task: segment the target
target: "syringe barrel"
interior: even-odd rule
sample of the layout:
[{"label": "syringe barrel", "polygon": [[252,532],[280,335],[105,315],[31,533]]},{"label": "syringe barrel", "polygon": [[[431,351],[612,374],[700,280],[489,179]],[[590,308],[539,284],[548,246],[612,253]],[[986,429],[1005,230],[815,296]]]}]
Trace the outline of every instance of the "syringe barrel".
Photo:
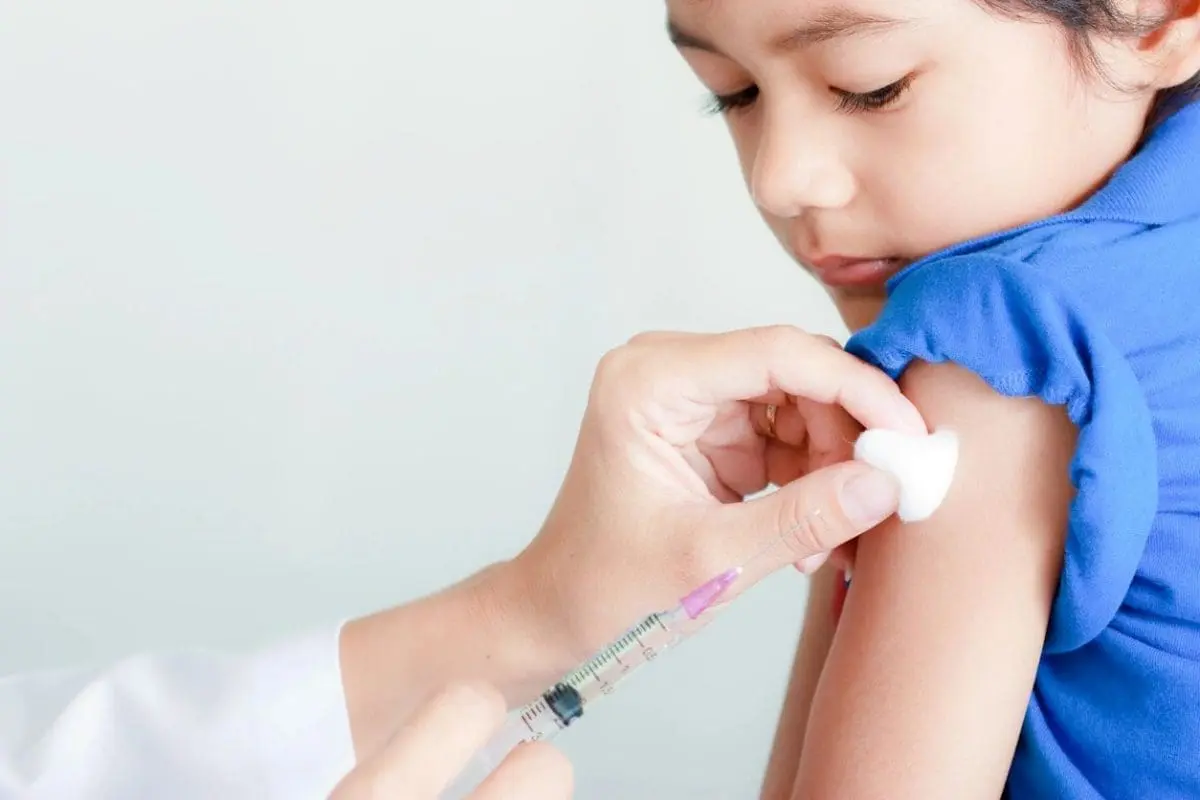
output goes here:
[{"label": "syringe barrel", "polygon": [[470,761],[452,786],[443,792],[439,800],[464,800],[498,768],[511,751],[524,742],[550,739],[583,715],[585,706],[600,696],[610,694],[626,676],[708,623],[709,615],[702,616],[741,574],[740,568],[722,574],[688,596],[679,607],[647,617],[532,703],[509,717],[504,726]]},{"label": "syringe barrel", "polygon": [[550,739],[583,715],[585,706],[614,690],[616,685],[627,676],[704,625],[707,620],[692,620],[683,608],[648,617],[527,706],[510,716],[503,727],[473,758],[450,789],[443,793],[438,800],[465,800],[503,761],[512,750],[523,742]]}]

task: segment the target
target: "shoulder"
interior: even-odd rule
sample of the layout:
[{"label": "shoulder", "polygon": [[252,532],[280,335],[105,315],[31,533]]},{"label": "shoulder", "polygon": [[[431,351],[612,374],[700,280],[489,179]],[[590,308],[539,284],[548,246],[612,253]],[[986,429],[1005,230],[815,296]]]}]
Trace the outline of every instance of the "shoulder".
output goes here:
[{"label": "shoulder", "polygon": [[[1098,330],[1081,312],[1080,305],[1055,276],[1012,258],[985,252],[945,256],[915,266],[893,279],[887,300],[877,321],[850,338],[846,349],[898,378],[913,361],[958,363],[986,380],[995,390],[1014,396],[1040,394],[1079,395],[1088,376],[1074,368],[1080,349],[1090,349]],[[1088,332],[1086,342],[1076,338],[1080,329]]]},{"label": "shoulder", "polygon": [[[969,368],[953,362],[936,363],[918,360],[911,362],[898,379],[902,390],[918,409],[931,430],[950,429],[958,435],[959,454],[953,483],[943,507],[928,520],[879,538],[893,540],[887,547],[894,557],[907,549],[942,558],[952,554],[968,563],[980,559],[1007,562],[1013,554],[1022,553],[1021,558],[1034,557],[1047,565],[1045,591],[1051,593],[1061,560],[1073,492],[1070,465],[1077,448],[1078,430],[1062,404],[1053,404],[1036,395],[1012,396],[1002,393]],[[867,536],[862,545],[865,551],[875,547]]]},{"label": "shoulder", "polygon": [[[963,453],[956,481],[983,480],[1015,493],[1007,502],[1013,509],[990,510],[975,526],[991,530],[993,520],[1022,519],[1022,532],[1037,528],[1020,510],[1070,505],[1064,559],[1046,651],[1063,652],[1085,645],[1110,623],[1123,601],[1141,558],[1158,505],[1159,445],[1147,392],[1162,406],[1161,386],[1170,386],[1173,407],[1195,407],[1180,394],[1184,385],[1200,387],[1200,362],[1185,357],[1174,343],[1196,341],[1199,336],[1183,335],[1172,321],[1200,300],[1197,290],[1164,292],[1162,283],[1132,280],[1120,295],[1089,293],[1084,269],[1073,272],[1039,262],[1054,257],[1051,235],[1026,245],[1039,253],[1037,265],[995,252],[952,253],[917,265],[894,280],[888,301],[875,323],[851,337],[846,349],[895,378],[932,426],[959,427]],[[1148,323],[1145,309],[1155,308],[1155,318]],[[1131,255],[1119,263],[1138,264]]]},{"label": "shoulder", "polygon": [[[950,427],[968,435],[964,445],[970,449],[985,448],[997,456],[1034,445],[1040,451],[1048,448],[1060,454],[1073,452],[1077,432],[1062,404],[1053,404],[1040,397],[1032,395],[1011,396],[1000,392],[975,371],[955,362],[932,362],[913,359],[899,376],[900,389],[919,410],[931,428]],[[1061,477],[1067,483],[1068,475],[1064,473]]]},{"label": "shoulder", "polygon": [[1073,491],[1069,465],[1076,450],[1078,431],[1063,405],[1052,404],[1037,396],[1010,396],[999,392],[972,370],[952,362],[912,361],[900,377],[900,388],[922,414],[931,430],[950,429],[957,432],[960,450],[954,481],[942,518],[936,514],[924,528],[934,538],[954,536],[957,548],[989,552],[1002,541],[1009,547],[1021,538],[1043,558],[1058,565],[1067,528],[1067,516]]}]

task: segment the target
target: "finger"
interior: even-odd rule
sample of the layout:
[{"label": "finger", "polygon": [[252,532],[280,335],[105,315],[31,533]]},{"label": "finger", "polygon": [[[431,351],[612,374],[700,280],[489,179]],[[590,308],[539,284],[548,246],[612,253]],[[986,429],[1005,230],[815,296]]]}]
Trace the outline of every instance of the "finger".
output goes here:
[{"label": "finger", "polygon": [[792,398],[785,392],[781,389],[775,388],[770,388],[761,395],[745,399],[749,402],[763,405],[770,404],[781,406],[791,402]]},{"label": "finger", "polygon": [[812,575],[830,560],[831,554],[827,552],[810,556],[795,564],[797,570],[806,575]]},{"label": "finger", "polygon": [[[773,426],[767,404],[751,403],[747,405],[752,430],[759,436],[767,440],[769,446],[773,441],[794,447],[799,447],[805,444],[808,437],[807,426],[810,424],[791,398],[785,396],[785,402],[777,404],[769,404],[775,406],[775,417]],[[843,411],[843,416],[850,419]],[[837,408],[829,405],[830,409]]]},{"label": "finger", "polygon": [[[727,470],[729,477],[719,474],[713,462],[711,454],[698,446],[680,448],[680,454],[688,465],[703,482],[712,496],[722,503],[740,502],[745,495],[757,489],[747,488],[746,483],[762,476],[761,459],[754,454],[732,450],[727,451],[726,458],[734,460]],[[735,481],[733,477],[742,477],[742,484]]]},{"label": "finger", "polygon": [[804,574],[811,575],[827,564],[832,568],[840,572],[848,573],[852,571],[856,557],[857,539],[853,539],[829,552],[811,557],[795,564],[796,570]]},{"label": "finger", "polygon": [[524,800],[564,800],[571,797],[573,790],[573,771],[570,762],[557,750],[543,741],[523,745],[515,749],[500,766],[471,796],[470,800],[510,800],[515,797]]},{"label": "finger", "polygon": [[795,396],[843,407],[865,427],[884,427],[923,433],[928,431],[919,413],[887,375],[844,351],[797,328],[785,326],[744,330],[694,339],[678,344],[684,355],[673,364],[684,384],[683,390],[692,401],[713,405],[761,396],[771,389],[778,389]]},{"label": "finger", "polygon": [[796,480],[808,471],[808,461],[807,452],[778,441],[767,441],[763,455],[767,481],[776,486],[783,486]]},{"label": "finger", "polygon": [[[364,768],[357,781],[363,786],[369,786],[372,793],[361,797],[400,798],[416,800],[435,800],[462,771],[472,756],[485,744],[504,719],[506,706],[503,696],[487,685],[466,684],[447,688],[429,700],[416,712],[411,720]],[[346,800],[356,800],[361,795],[345,794]]]},{"label": "finger", "polygon": [[768,403],[756,401],[748,402],[748,414],[751,428],[756,435],[767,440],[774,438],[770,416],[770,406],[776,406],[776,426],[778,422],[778,413],[780,409],[781,403]]},{"label": "finger", "polygon": [[811,557],[826,554],[890,517],[898,506],[899,488],[894,479],[886,473],[856,462],[846,462],[815,471],[767,495],[742,504],[714,509],[702,533],[705,538],[704,546],[714,548],[713,562],[729,565],[746,564],[745,578],[747,587],[786,565],[800,563]]},{"label": "finger", "polygon": [[852,459],[855,442],[862,431],[862,426],[840,406],[819,403],[798,397],[794,412],[800,419],[799,425],[803,426],[808,438],[809,468],[815,469]]},{"label": "finger", "polygon": [[[775,438],[781,442],[794,447],[801,447],[811,435],[809,431],[810,423],[795,400],[786,405],[780,406],[776,413]],[[812,402],[804,401],[801,397],[800,402]]]},{"label": "finger", "polygon": [[672,343],[700,337],[706,334],[682,331],[656,330],[640,332],[630,338],[627,343],[629,347],[640,347],[644,346],[651,347],[667,343]]}]

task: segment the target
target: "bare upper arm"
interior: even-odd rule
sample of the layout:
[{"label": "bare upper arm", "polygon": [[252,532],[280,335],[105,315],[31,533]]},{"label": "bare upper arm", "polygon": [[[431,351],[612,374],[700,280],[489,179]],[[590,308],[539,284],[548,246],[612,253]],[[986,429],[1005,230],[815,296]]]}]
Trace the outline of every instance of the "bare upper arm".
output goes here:
[{"label": "bare upper arm", "polygon": [[794,796],[798,798],[954,798],[958,800],[1000,797],[1031,690],[1060,570],[1071,491],[1068,471],[1076,434],[1064,410],[1034,399],[1003,398],[972,373],[954,365],[913,363],[900,384],[932,428],[951,427],[959,431],[961,452],[954,483],[941,509],[928,521],[901,526],[895,519],[860,539],[854,578],[813,704]]}]

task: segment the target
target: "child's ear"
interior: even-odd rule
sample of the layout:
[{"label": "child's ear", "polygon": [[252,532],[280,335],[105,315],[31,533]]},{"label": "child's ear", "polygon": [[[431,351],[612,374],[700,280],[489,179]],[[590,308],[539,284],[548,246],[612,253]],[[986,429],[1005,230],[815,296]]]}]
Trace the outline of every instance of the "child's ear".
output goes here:
[{"label": "child's ear", "polygon": [[1150,77],[1150,87],[1159,90],[1169,89],[1187,82],[1200,74],[1200,0],[1142,0],[1138,5],[1138,12],[1143,18],[1163,20],[1162,24],[1146,35],[1138,43],[1139,54],[1154,72]]}]

